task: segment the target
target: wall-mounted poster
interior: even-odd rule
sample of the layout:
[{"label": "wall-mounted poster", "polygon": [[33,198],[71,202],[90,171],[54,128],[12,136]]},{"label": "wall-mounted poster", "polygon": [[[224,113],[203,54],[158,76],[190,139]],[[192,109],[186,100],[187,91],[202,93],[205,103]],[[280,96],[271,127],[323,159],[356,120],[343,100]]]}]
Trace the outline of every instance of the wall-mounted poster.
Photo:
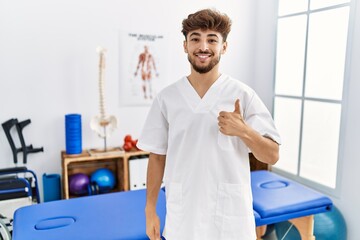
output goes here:
[{"label": "wall-mounted poster", "polygon": [[131,32],[120,32],[119,62],[120,76],[119,82],[120,90],[120,105],[147,105],[151,104],[153,99],[160,90],[167,85],[165,70],[168,68],[165,65],[167,61],[166,59],[167,55],[164,36],[160,34],[150,34]]}]

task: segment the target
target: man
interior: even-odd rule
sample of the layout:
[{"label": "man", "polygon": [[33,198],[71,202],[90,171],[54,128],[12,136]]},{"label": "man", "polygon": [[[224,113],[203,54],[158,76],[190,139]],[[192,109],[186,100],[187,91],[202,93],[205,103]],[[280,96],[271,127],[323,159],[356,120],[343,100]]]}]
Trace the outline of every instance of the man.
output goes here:
[{"label": "man", "polygon": [[139,148],[150,152],[147,179],[146,227],[147,234],[151,240],[160,239],[159,221],[155,207],[160,186],[164,175],[167,205],[167,212],[165,224],[164,235],[167,240],[256,240],[252,201],[248,152],[251,151],[258,160],[270,164],[276,163],[278,159],[279,145],[280,139],[269,112],[254,91],[239,81],[219,72],[219,64],[221,56],[227,49],[226,39],[231,27],[231,21],[227,16],[214,10],[206,9],[189,15],[183,22],[184,50],[191,65],[191,74],[170,85],[157,95],[151,108],[138,143]]},{"label": "man", "polygon": [[[152,55],[149,51],[147,46],[145,44],[144,48],[144,52],[143,52],[139,55],[139,59],[136,70],[134,74],[135,78],[136,77],[139,69],[141,66],[141,76],[143,83],[143,87],[142,85],[144,99],[148,98],[152,99],[152,88],[151,84],[152,78],[152,69],[156,72],[156,68],[154,59]],[[158,76],[158,73],[155,75]]]}]

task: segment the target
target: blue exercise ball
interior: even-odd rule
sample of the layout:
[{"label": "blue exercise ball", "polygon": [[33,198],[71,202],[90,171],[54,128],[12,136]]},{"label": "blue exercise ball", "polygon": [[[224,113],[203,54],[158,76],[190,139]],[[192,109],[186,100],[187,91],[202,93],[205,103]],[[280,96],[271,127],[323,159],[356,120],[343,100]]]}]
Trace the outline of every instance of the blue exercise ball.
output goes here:
[{"label": "blue exercise ball", "polygon": [[287,240],[301,240],[300,234],[295,226],[291,226],[291,223],[287,221],[283,221],[285,222],[276,223],[275,225],[275,229],[276,235],[278,239]]},{"label": "blue exercise ball", "polygon": [[[345,220],[340,211],[334,205],[331,211],[326,212],[317,214],[314,215],[314,235],[316,239],[323,240],[347,240],[347,229]],[[287,222],[276,223],[275,226],[276,234],[279,239],[282,239],[285,234],[288,230],[292,223],[285,221]],[[296,228],[293,226],[284,239],[285,240],[301,240],[300,234]]]},{"label": "blue exercise ball", "polygon": [[331,211],[314,215],[314,234],[316,238],[316,239],[325,240],[346,240],[347,238],[347,229],[345,220],[338,208],[334,206],[333,206]]},{"label": "blue exercise ball", "polygon": [[90,177],[91,182],[95,182],[98,185],[100,194],[101,193],[105,193],[111,191],[115,186],[116,182],[115,177],[112,171],[106,168],[102,168],[98,169],[91,174],[91,179]]},{"label": "blue exercise ball", "polygon": [[74,195],[79,195],[86,194],[88,190],[88,186],[90,182],[90,181],[89,177],[85,174],[81,173],[77,173],[69,176],[69,192]]}]

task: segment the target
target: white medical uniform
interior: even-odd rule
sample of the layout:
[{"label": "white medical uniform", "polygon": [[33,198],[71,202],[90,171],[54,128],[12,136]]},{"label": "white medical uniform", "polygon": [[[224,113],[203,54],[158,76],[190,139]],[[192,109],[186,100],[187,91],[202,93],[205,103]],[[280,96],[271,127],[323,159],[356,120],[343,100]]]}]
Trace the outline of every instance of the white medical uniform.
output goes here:
[{"label": "white medical uniform", "polygon": [[275,142],[281,142],[270,114],[265,106],[253,90],[241,82],[223,74],[212,85],[202,99],[199,96],[186,77],[183,78],[161,91],[154,100],[138,142],[139,148],[157,154],[166,155],[166,160],[164,180],[166,192],[167,208],[164,235],[167,240],[252,240],[256,239],[250,180],[249,160],[248,156],[249,150],[239,137],[226,136],[219,132],[218,122],[217,118],[220,111],[234,111],[234,106],[236,99],[240,99],[241,111],[245,122],[262,135],[272,138]]}]

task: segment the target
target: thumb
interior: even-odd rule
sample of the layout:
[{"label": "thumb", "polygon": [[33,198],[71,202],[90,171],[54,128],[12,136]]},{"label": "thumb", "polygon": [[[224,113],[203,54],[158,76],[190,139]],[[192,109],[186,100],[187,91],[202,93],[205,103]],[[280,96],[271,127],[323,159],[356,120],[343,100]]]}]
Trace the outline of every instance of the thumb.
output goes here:
[{"label": "thumb", "polygon": [[240,115],[240,101],[238,98],[235,102],[235,108],[234,113],[239,113]]}]

